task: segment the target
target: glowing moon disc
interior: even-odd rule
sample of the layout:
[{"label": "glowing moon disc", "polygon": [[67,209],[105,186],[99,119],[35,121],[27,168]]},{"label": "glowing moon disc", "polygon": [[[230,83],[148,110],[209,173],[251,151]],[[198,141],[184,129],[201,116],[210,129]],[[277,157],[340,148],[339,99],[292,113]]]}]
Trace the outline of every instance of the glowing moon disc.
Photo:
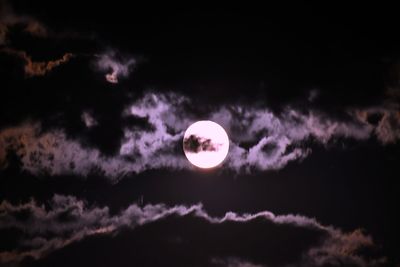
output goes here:
[{"label": "glowing moon disc", "polygon": [[223,128],[218,124],[208,120],[198,121],[189,126],[184,135],[183,144],[183,148],[185,155],[190,162],[194,165],[201,168],[211,168],[217,166],[224,160],[228,153],[229,147],[229,139],[227,134]]}]

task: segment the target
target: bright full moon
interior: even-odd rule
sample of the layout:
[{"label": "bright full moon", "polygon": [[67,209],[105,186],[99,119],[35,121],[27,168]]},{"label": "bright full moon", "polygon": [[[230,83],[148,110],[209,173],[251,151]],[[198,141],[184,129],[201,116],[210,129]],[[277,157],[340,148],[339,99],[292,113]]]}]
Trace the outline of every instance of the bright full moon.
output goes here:
[{"label": "bright full moon", "polygon": [[202,121],[198,121],[189,126],[184,135],[183,144],[183,150],[188,160],[194,165],[201,168],[211,168],[217,166],[224,160],[228,153],[229,147],[229,139],[225,130],[218,124],[212,121],[206,120]]}]

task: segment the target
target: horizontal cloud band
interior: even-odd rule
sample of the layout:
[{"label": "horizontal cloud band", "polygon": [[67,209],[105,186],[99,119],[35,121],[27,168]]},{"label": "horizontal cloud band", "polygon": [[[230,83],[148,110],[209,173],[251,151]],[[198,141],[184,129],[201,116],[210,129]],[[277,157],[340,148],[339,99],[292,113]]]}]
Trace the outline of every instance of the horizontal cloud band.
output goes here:
[{"label": "horizontal cloud band", "polygon": [[[39,123],[27,123],[14,127],[6,128],[0,131],[0,166],[7,167],[7,156],[10,152],[16,154],[22,162],[22,168],[34,174],[46,173],[50,175],[71,174],[86,176],[94,171],[114,180],[132,173],[139,173],[146,170],[163,168],[174,169],[187,169],[192,168],[183,156],[182,147],[183,133],[189,125],[200,118],[190,111],[191,100],[181,95],[147,93],[124,111],[123,117],[136,117],[146,121],[150,127],[144,129],[138,126],[123,125],[124,136],[118,154],[111,156],[104,156],[98,148],[83,146],[79,140],[69,140],[62,129],[43,132]],[[225,105],[205,114],[208,118],[222,125],[227,131],[231,141],[230,148],[224,167],[238,172],[256,170],[274,170],[283,168],[291,161],[302,159],[311,153],[311,149],[305,145],[305,141],[311,139],[318,143],[325,144],[337,137],[365,140],[375,136],[380,143],[384,145],[396,142],[400,137],[400,115],[396,106],[356,109],[345,111],[346,119],[336,119],[322,112],[312,110],[304,112],[288,107],[281,114],[276,114],[265,107],[254,107],[234,105]],[[380,121],[373,123],[369,122],[369,117],[376,114]]]},{"label": "horizontal cloud band", "polygon": [[238,214],[230,211],[221,217],[212,217],[203,209],[202,205],[168,207],[164,204],[140,206],[134,203],[114,216],[110,214],[108,207],[102,207],[90,206],[85,202],[72,196],[55,195],[49,204],[48,208],[33,201],[16,206],[4,200],[0,205],[0,231],[6,229],[15,229],[19,234],[18,241],[23,249],[11,249],[0,252],[0,263],[18,262],[27,257],[31,257],[37,260],[42,258],[54,251],[91,236],[116,234],[123,229],[131,229],[156,222],[161,222],[173,218],[180,220],[186,218],[192,218],[204,223],[222,225],[235,222],[239,226],[258,221],[268,227],[268,225],[275,227],[288,227],[303,231],[310,231],[318,237],[304,253],[302,261],[309,266],[324,266],[336,261],[346,262],[355,266],[373,266],[381,261],[377,259],[372,260],[366,259],[359,253],[360,248],[374,247],[373,239],[358,230],[349,233],[345,233],[338,229],[322,225],[313,219],[298,215],[276,215],[267,211],[251,214]]}]

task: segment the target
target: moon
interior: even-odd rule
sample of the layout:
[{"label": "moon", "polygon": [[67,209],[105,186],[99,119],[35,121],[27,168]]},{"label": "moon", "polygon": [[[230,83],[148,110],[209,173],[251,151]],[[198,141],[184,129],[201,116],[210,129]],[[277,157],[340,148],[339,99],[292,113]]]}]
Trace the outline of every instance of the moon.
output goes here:
[{"label": "moon", "polygon": [[227,155],[229,150],[229,139],[227,134],[223,127],[213,121],[207,120],[202,120],[194,123],[188,127],[184,135],[183,142],[183,149],[186,156],[190,163],[200,168],[212,168],[217,166],[223,162]]}]

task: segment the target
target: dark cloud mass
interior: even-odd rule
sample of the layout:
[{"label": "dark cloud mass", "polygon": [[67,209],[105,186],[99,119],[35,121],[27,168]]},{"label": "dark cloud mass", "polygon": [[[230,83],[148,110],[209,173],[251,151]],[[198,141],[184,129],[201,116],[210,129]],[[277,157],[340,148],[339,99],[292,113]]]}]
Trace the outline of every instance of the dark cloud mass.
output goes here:
[{"label": "dark cloud mass", "polygon": [[186,152],[193,153],[197,153],[201,151],[217,151],[218,149],[218,145],[212,143],[210,139],[203,138],[195,135],[191,135],[188,137],[183,139],[183,147]]},{"label": "dark cloud mass", "polygon": [[[380,9],[375,4],[371,12],[331,7],[322,13],[313,6],[294,7],[295,12],[268,7],[258,12],[219,10],[176,11],[145,9],[118,1],[106,5],[51,1],[0,1],[0,266],[110,266],[313,267],[352,266],[362,267],[399,266],[397,199],[400,193],[397,178],[400,150],[400,43],[395,37],[400,25],[396,15],[382,9],[385,19],[376,19]],[[205,170],[192,167],[183,152],[217,151],[220,145],[198,135],[183,136],[189,125],[202,120],[213,120],[226,130],[230,140],[228,156],[219,167]]]}]

